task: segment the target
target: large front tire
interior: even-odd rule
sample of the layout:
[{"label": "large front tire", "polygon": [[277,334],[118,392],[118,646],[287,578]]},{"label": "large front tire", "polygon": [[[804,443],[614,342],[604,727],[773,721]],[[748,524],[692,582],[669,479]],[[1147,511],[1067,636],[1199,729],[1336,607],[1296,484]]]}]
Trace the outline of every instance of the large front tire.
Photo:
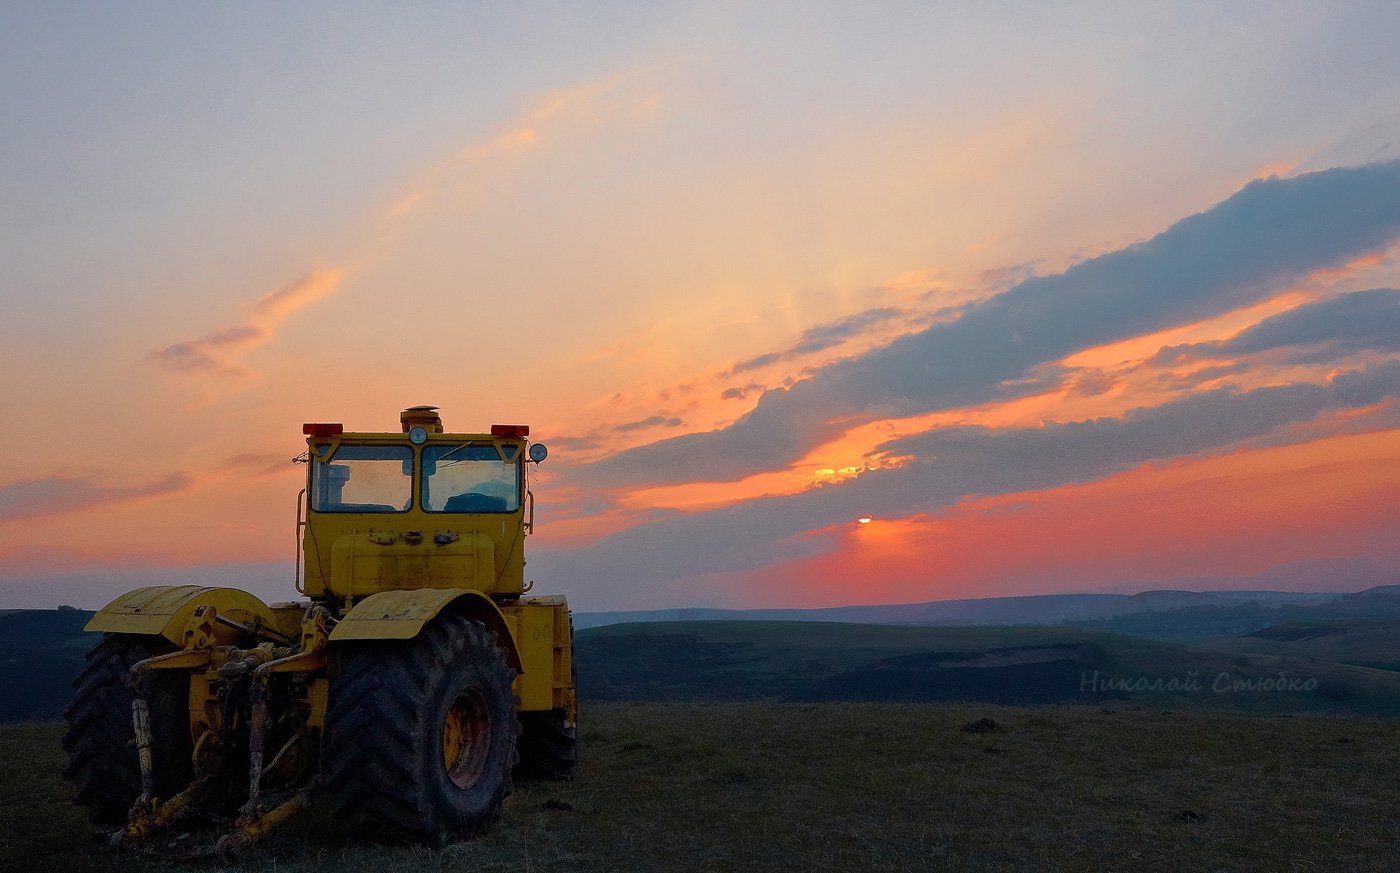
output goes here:
[{"label": "large front tire", "polygon": [[337,815],[368,837],[387,843],[416,843],[439,846],[467,838],[495,821],[509,792],[519,730],[512,684],[514,676],[492,634],[480,623],[456,614],[438,617],[413,640],[364,643],[348,651],[332,688],[323,761],[329,795]]},{"label": "large front tire", "polygon": [[[74,683],[75,697],[64,713],[68,725],[61,742],[71,761],[63,773],[77,788],[74,802],[87,807],[92,823],[103,828],[125,825],[129,811],[140,792],[140,769],[133,738],[132,697],[127,681],[130,668],[141,660],[173,650],[173,646],[162,637],[108,634],[88,652],[84,669]],[[182,671],[162,671],[153,677],[149,702],[153,749],[153,771],[156,796],[165,800],[184,789],[191,779],[188,701],[188,674]]]}]

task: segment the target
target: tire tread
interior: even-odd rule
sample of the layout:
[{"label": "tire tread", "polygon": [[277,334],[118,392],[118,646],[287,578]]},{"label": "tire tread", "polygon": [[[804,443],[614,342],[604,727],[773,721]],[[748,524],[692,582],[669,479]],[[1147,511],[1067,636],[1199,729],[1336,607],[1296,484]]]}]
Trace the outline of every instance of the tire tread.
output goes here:
[{"label": "tire tread", "polygon": [[338,817],[372,838],[386,843],[419,843],[440,846],[482,829],[498,819],[504,797],[510,793],[519,725],[513,709],[506,720],[511,752],[504,764],[501,791],[481,821],[464,823],[465,827],[449,826],[435,810],[429,787],[418,777],[421,757],[441,753],[440,749],[428,748],[434,727],[427,722],[433,693],[448,675],[450,665],[462,658],[481,658],[486,669],[508,684],[515,677],[495,639],[481,623],[451,613],[432,621],[414,641],[365,643],[348,652],[340,675],[334,683],[327,715],[327,737],[323,749],[323,770],[333,810]]}]

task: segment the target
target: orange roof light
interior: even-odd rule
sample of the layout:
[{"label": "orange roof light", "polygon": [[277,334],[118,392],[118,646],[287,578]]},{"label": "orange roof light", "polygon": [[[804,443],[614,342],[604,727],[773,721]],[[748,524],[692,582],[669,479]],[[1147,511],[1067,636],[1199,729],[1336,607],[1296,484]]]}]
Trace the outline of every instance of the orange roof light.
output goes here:
[{"label": "orange roof light", "polygon": [[341,435],[344,432],[343,423],[305,423],[303,426],[303,434],[319,438],[324,438]]},{"label": "orange roof light", "polygon": [[491,428],[491,436],[499,438],[523,438],[529,435],[529,425],[511,425],[493,424]]}]

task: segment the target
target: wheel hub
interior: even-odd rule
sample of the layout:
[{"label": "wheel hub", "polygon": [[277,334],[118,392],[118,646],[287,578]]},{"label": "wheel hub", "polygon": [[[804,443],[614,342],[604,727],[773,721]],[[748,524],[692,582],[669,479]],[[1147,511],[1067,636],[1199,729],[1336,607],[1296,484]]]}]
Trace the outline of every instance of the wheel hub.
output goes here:
[{"label": "wheel hub", "polygon": [[465,690],[453,703],[446,715],[443,727],[443,761],[450,781],[459,788],[466,789],[475,784],[482,775],[491,742],[491,726],[489,709],[486,699],[479,690],[474,688]]}]

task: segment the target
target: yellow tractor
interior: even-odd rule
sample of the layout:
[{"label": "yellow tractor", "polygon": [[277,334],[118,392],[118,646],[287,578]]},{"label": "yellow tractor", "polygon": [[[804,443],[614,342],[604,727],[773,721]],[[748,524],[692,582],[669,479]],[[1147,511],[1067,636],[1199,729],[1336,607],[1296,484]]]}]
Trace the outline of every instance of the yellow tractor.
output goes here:
[{"label": "yellow tractor", "polygon": [[239,589],[186,586],[140,588],[118,598],[95,615],[86,630],[104,632],[77,680],[63,743],[71,761],[66,773],[97,826],[112,829],[111,845],[174,857],[232,859],[321,794],[355,832],[383,842],[440,845],[465,839],[497,819],[514,778],[571,779],[578,759],[571,613],[561,596],[531,596],[524,576],[523,539],[533,528],[533,499],[526,474],[548,454],[543,444],[529,442],[527,425],[495,425],[489,433],[445,434],[435,407],[419,406],[401,413],[402,432],[345,432],[341,424],[305,424],[307,485],[298,498],[297,602],[269,604]]}]

